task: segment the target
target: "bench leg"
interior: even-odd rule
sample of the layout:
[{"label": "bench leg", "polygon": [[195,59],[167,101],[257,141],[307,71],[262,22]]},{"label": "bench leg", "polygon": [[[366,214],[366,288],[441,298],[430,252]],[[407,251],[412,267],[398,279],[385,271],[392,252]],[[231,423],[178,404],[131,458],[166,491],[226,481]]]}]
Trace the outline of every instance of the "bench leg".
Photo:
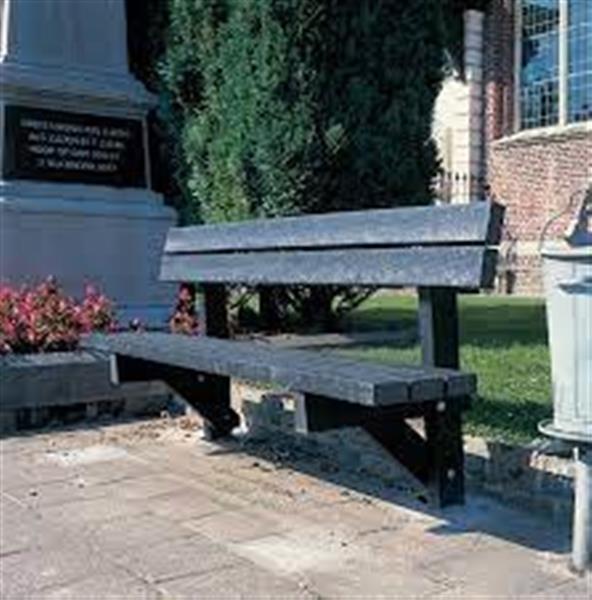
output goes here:
[{"label": "bench leg", "polygon": [[231,434],[232,430],[240,424],[240,417],[231,407],[230,384],[230,378],[206,374],[197,375],[198,382],[191,389],[185,389],[184,397],[198,412],[204,420],[204,434],[206,439],[213,440],[225,437]]},{"label": "bench leg", "polygon": [[[441,507],[458,504],[464,504],[464,454],[462,434],[462,416],[460,410],[449,409],[442,403],[438,403],[435,409],[425,417],[427,473],[426,485],[429,491],[432,502]],[[445,409],[440,412],[437,407]]]},{"label": "bench leg", "polygon": [[230,333],[228,309],[228,290],[224,284],[208,284],[203,286],[203,304],[200,313],[200,329],[205,335],[213,337],[226,338],[230,338]]},{"label": "bench leg", "polygon": [[419,288],[419,326],[422,356],[422,363],[426,366],[432,366],[455,369],[459,369],[459,340],[458,317],[457,295],[455,291],[449,288]]},{"label": "bench leg", "polygon": [[229,435],[234,427],[240,425],[240,416],[231,408],[230,385],[230,377],[201,373],[178,367],[167,366],[160,363],[122,356],[118,356],[116,363],[119,382],[161,380],[182,397],[200,414],[204,421],[204,429],[205,437],[211,440],[221,438]]}]

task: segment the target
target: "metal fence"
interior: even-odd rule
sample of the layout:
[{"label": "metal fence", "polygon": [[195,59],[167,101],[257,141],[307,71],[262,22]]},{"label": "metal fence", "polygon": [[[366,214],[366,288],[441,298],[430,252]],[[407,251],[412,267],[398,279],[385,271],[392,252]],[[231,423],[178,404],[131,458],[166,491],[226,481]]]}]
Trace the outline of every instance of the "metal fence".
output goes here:
[{"label": "metal fence", "polygon": [[436,202],[441,203],[460,203],[486,199],[488,195],[488,190],[485,178],[475,176],[465,172],[458,172],[441,170],[435,178],[433,186]]}]

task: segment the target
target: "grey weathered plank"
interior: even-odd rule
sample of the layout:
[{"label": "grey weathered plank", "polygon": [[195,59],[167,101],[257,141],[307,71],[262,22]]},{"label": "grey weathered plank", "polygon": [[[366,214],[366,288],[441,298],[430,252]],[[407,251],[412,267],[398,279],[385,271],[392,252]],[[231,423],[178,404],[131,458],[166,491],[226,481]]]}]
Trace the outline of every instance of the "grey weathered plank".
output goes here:
[{"label": "grey weathered plank", "polygon": [[475,379],[473,375],[460,373],[456,371],[409,366],[402,367],[382,365],[314,352],[283,349],[259,343],[157,333],[122,333],[122,334],[90,336],[83,341],[84,347],[207,373],[259,381],[276,382],[294,391],[316,394],[369,406],[383,406],[404,402],[437,400],[448,397],[467,396],[475,392]]},{"label": "grey weathered plank", "polygon": [[165,253],[190,253],[278,249],[353,247],[468,243],[497,244],[499,240],[501,215],[503,211],[501,205],[488,202],[477,202],[468,204],[374,210],[304,216],[192,227],[174,228],[169,231],[165,247]]},{"label": "grey weathered plank", "polygon": [[225,283],[240,282],[246,285],[275,284],[296,284],[309,285],[322,284],[388,286],[436,286],[466,288],[490,287],[494,276],[493,261],[488,259],[487,254],[493,252],[482,247],[458,246],[416,247],[389,249],[349,249],[318,251],[289,251],[195,255],[187,254],[163,255],[160,278],[166,281],[196,281],[206,283]]}]

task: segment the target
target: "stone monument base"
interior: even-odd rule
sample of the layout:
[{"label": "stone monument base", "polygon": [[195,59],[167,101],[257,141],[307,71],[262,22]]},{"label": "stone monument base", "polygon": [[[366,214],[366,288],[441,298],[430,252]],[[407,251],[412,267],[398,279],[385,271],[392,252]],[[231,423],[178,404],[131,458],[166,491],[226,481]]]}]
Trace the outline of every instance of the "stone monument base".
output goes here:
[{"label": "stone monument base", "polygon": [[80,298],[85,282],[95,284],[115,302],[119,322],[125,324],[136,317],[149,326],[163,326],[173,308],[175,286],[158,283],[160,259],[167,231],[175,222],[175,212],[162,204],[160,196],[146,189],[115,189],[107,187],[18,181],[0,183],[0,277],[2,281],[17,285],[38,283],[50,275],[55,276],[68,294]]},{"label": "stone monument base", "polygon": [[161,255],[167,230],[177,221],[174,209],[164,206],[162,196],[152,191],[147,117],[158,101],[128,69],[126,7],[124,0],[77,1],[67,0],[0,0],[0,281],[15,285],[34,284],[53,274],[68,294],[79,298],[86,282],[95,284],[116,303],[118,320],[124,325],[134,317],[149,325],[163,325],[173,308],[175,289],[158,281]]}]

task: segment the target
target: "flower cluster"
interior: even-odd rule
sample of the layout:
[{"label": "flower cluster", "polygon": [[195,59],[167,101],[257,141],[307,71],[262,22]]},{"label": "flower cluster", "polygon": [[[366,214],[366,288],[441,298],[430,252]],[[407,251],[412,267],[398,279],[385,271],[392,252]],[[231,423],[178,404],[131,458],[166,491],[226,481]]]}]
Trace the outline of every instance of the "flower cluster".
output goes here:
[{"label": "flower cluster", "polygon": [[198,319],[196,314],[195,303],[196,296],[194,286],[190,284],[182,284],[179,289],[175,310],[169,321],[169,326],[172,333],[179,333],[189,335],[196,335],[198,332]]},{"label": "flower cluster", "polygon": [[53,278],[49,278],[37,287],[24,287],[16,289],[6,285],[0,285],[0,353],[19,353],[65,351],[75,349],[82,334],[94,331],[112,331],[115,324],[112,302],[90,285],[86,287],[83,300],[79,303],[65,294]]}]

